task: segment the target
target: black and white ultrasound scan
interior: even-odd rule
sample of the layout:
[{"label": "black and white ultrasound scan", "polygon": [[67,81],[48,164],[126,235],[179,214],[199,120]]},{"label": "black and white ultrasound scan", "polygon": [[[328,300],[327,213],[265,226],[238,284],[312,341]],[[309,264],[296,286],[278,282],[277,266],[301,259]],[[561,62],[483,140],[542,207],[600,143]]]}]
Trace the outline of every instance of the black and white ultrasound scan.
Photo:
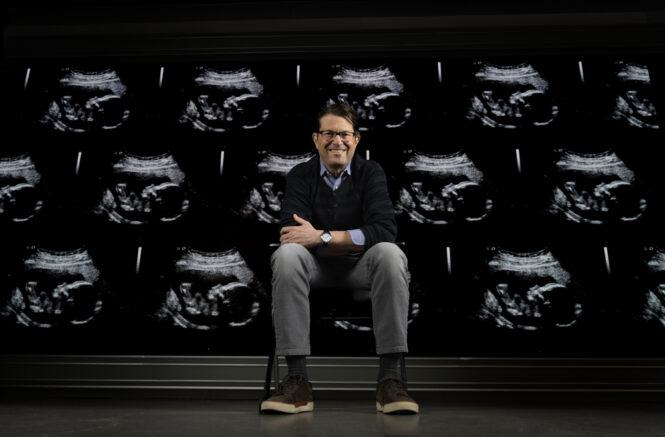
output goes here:
[{"label": "black and white ultrasound scan", "polygon": [[665,328],[665,248],[661,247],[651,247],[648,251],[646,259],[646,268],[643,272],[644,276],[643,280],[645,297],[642,306],[640,316],[641,320],[655,324],[662,328]]},{"label": "black and white ultrasound scan", "polygon": [[653,83],[652,70],[649,64],[643,61],[625,60],[591,60],[580,62],[580,69],[585,71],[589,110],[594,114],[596,119],[609,122],[612,126],[631,129],[637,131],[652,131],[660,128],[661,123],[658,111],[658,96]]},{"label": "black and white ultrasound scan", "polygon": [[493,209],[493,202],[485,186],[485,175],[463,150],[451,154],[437,155],[413,151],[406,151],[403,174],[397,184],[399,192],[395,205],[397,216],[408,217],[408,221],[415,224],[444,225],[464,222],[471,223],[484,221]]},{"label": "black and white ultrasound scan", "polygon": [[260,79],[252,68],[247,66],[232,68],[205,66],[200,66],[192,68],[180,69],[173,67],[166,69],[164,81],[166,86],[179,88],[175,118],[178,124],[193,131],[216,133],[224,133],[255,130],[264,125],[271,116],[271,111],[267,96],[266,84]]},{"label": "black and white ultrasound scan", "polygon": [[653,94],[651,88],[651,79],[648,66],[622,62],[616,62],[615,67],[615,80],[613,86],[615,95],[613,109],[611,115],[612,119],[626,123],[631,126],[648,129],[659,129],[659,123]]},{"label": "black and white ultrasound scan", "polygon": [[155,155],[139,155],[126,152],[117,152],[110,164],[110,171],[101,176],[101,192],[94,208],[94,214],[111,223],[134,225],[143,225],[178,222],[190,209],[190,202],[186,175],[170,153]]},{"label": "black and white ultrasound scan", "polygon": [[243,195],[237,202],[238,206],[233,210],[237,215],[252,222],[268,224],[275,224],[279,223],[282,199],[284,195],[286,174],[295,166],[306,161],[315,156],[315,152],[291,155],[280,154],[269,151],[262,151],[257,153],[254,167],[250,173],[244,176],[245,189],[241,190]]},{"label": "black and white ultrasound scan", "polygon": [[507,63],[484,61],[475,61],[469,66],[464,66],[462,72],[456,72],[456,75],[464,75],[451,80],[462,80],[456,85],[450,82],[447,87],[463,87],[462,98],[459,102],[463,107],[451,109],[458,113],[463,112],[463,118],[475,125],[490,129],[507,130],[530,128],[541,128],[553,125],[560,115],[561,108],[557,99],[558,95],[553,88],[552,79],[538,66],[531,62]]},{"label": "black and white ultrasound scan", "polygon": [[480,276],[484,287],[483,297],[476,317],[480,320],[488,321],[497,328],[527,331],[536,331],[545,329],[566,328],[574,326],[583,314],[583,305],[570,272],[561,263],[551,250],[545,248],[537,251],[519,252],[495,247],[488,259],[484,271]]},{"label": "black and white ultrasound scan", "polygon": [[26,69],[25,87],[29,92],[26,98],[27,111],[37,122],[48,130],[66,133],[95,133],[116,131],[124,125],[134,116],[132,92],[118,69],[112,68],[90,68],[63,67],[56,69]]},{"label": "black and white ultrasound scan", "polygon": [[3,296],[0,314],[4,319],[13,321],[17,326],[41,328],[58,328],[90,325],[97,318],[104,306],[105,285],[100,271],[86,249],[82,247],[72,250],[53,250],[43,247],[38,247],[29,251],[21,263],[17,264],[15,270],[8,272],[7,288],[2,291]]},{"label": "black and white ultrasound scan", "polygon": [[633,356],[637,354],[644,356],[662,356],[664,349],[657,340],[665,328],[665,253],[663,241],[659,234],[651,232],[643,237],[622,241],[614,237],[605,248],[605,258],[608,279],[595,300],[594,307],[598,308],[594,329],[600,329],[604,350],[617,355],[622,354]]},{"label": "black and white ultrasound scan", "polygon": [[317,94],[317,101],[311,103],[313,113],[317,112],[319,108],[326,104],[333,103],[345,103],[352,107],[358,114],[360,119],[359,128],[360,132],[388,132],[398,130],[408,125],[413,115],[413,101],[409,93],[404,79],[398,76],[399,72],[396,67],[378,62],[349,62],[345,63],[320,65],[315,64],[307,65],[303,71],[303,86],[308,90]]},{"label": "black and white ultrasound scan", "polygon": [[20,155],[0,157],[0,216],[3,223],[23,223],[31,221],[41,211],[43,204],[42,176],[36,167],[31,157],[25,153]]},{"label": "black and white ultrasound scan", "polygon": [[148,315],[156,321],[187,330],[206,331],[224,328],[238,328],[250,326],[256,322],[265,305],[265,292],[241,254],[235,249],[218,252],[201,251],[188,247],[183,249],[180,255],[172,265],[164,266],[164,270],[159,273],[160,278],[152,284],[160,290],[152,290],[150,306],[152,309]]},{"label": "black and white ultrasound scan", "polygon": [[582,153],[565,150],[557,158],[550,176],[553,186],[548,213],[561,218],[570,223],[600,225],[636,222],[644,215],[647,209],[647,201],[638,184],[637,176],[614,151],[610,150],[598,153]]}]

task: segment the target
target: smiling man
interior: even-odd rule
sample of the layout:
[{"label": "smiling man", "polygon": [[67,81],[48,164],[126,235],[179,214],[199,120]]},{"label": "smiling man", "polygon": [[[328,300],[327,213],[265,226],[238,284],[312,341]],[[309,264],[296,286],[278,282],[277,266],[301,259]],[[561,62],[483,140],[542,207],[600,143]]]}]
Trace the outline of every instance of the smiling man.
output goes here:
[{"label": "smiling man", "polygon": [[388,194],[385,174],[379,164],[354,155],[360,139],[357,114],[347,105],[332,103],[319,112],[317,130],[311,135],[319,156],[293,168],[287,176],[286,189],[281,211],[280,245],[271,258],[273,310],[276,339],[276,354],[286,356],[288,372],[276,394],[261,403],[261,410],[294,413],[313,410],[312,386],[307,377],[306,356],[310,354],[309,331],[309,287],[365,288],[370,290],[374,336],[380,363],[376,395],[376,410],[386,413],[418,413],[418,405],[408,394],[400,377],[398,366],[407,350],[408,274],[406,256],[394,242],[397,231],[393,206]]}]

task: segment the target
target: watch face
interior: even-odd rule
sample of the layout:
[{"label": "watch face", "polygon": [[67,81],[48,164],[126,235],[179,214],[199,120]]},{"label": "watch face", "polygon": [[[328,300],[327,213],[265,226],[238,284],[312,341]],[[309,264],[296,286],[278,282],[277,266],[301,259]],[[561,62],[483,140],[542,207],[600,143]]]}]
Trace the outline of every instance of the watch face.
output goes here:
[{"label": "watch face", "polygon": [[330,234],[327,232],[326,232],[321,235],[321,238],[324,243],[324,244],[328,244],[331,240],[332,239]]}]

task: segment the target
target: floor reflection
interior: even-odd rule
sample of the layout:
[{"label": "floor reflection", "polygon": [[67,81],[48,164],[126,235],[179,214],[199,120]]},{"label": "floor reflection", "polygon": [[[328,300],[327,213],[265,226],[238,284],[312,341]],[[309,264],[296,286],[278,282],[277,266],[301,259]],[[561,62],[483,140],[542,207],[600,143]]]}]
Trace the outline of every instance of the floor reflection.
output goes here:
[{"label": "floor reflection", "polygon": [[[388,415],[372,411],[368,409],[349,411],[345,414],[340,408],[327,411],[318,411],[295,414],[263,414],[259,415],[260,435],[264,437],[305,437],[317,435],[348,435],[359,431],[366,436],[375,435],[389,437],[410,437],[419,435],[419,415]],[[376,429],[371,424],[368,415],[375,415]],[[318,420],[314,419],[318,414]]]},{"label": "floor reflection", "polygon": [[377,413],[377,425],[380,435],[387,437],[405,437],[416,436],[418,435],[419,421],[420,416],[418,414],[402,415],[394,415]]},{"label": "floor reflection", "polygon": [[264,437],[280,437],[284,436],[295,437],[306,437],[311,435],[312,427],[315,412],[305,412],[296,414],[260,414],[260,435]]}]

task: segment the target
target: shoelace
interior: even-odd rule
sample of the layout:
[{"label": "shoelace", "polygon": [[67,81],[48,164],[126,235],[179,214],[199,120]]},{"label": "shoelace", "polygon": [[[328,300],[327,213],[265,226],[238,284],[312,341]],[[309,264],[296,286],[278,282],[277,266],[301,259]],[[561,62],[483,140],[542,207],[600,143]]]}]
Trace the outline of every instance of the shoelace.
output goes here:
[{"label": "shoelace", "polygon": [[277,394],[281,395],[286,394],[287,390],[297,387],[299,379],[299,377],[293,376],[287,376],[283,381],[278,384],[278,386],[276,394]]},{"label": "shoelace", "polygon": [[402,396],[408,396],[408,394],[400,380],[399,380],[395,378],[391,378],[384,381],[385,385],[386,383],[387,388],[395,387],[395,394]]}]

